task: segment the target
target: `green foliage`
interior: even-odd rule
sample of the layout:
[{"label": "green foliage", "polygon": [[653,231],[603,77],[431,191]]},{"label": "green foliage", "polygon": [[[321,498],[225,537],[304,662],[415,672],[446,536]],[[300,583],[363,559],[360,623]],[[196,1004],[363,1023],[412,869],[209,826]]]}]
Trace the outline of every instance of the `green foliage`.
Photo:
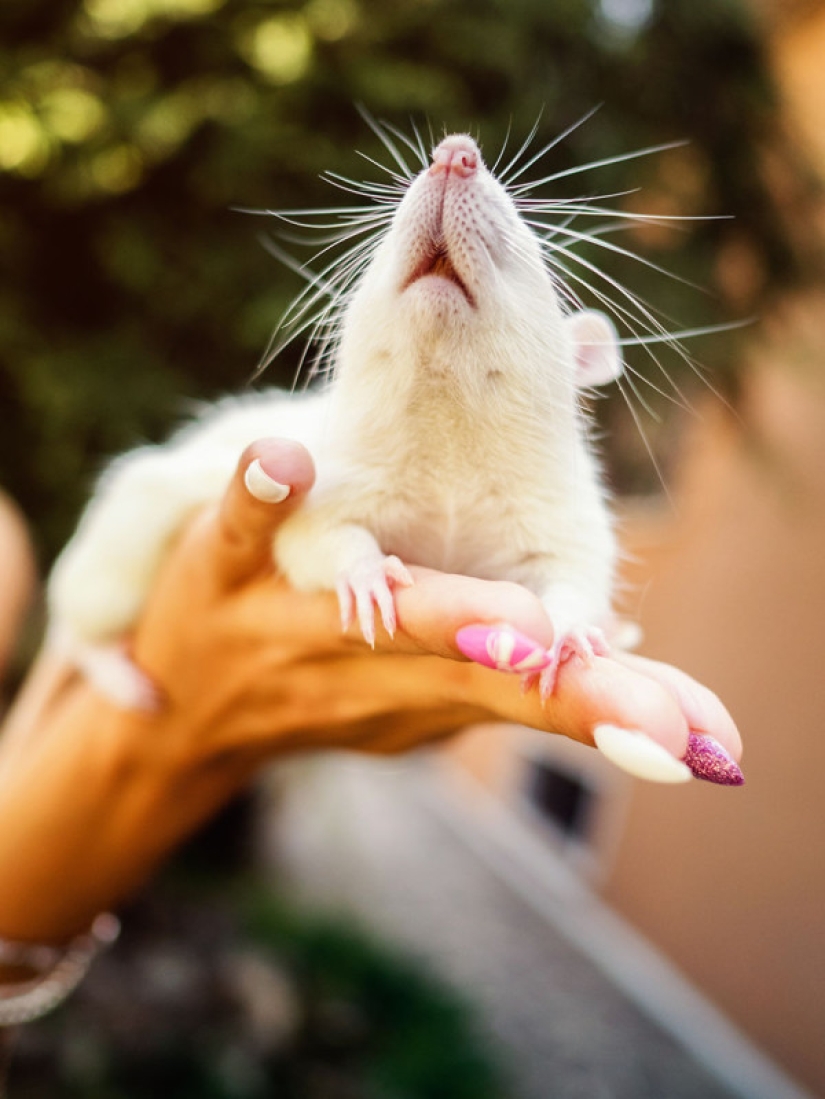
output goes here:
[{"label": "green foliage", "polygon": [[[300,284],[258,246],[260,223],[231,209],[336,204],[343,197],[318,177],[328,168],[356,178],[379,174],[355,150],[387,160],[354,104],[406,128],[410,117],[435,131],[470,128],[494,155],[512,128],[514,149],[540,116],[536,143],[549,140],[601,102],[601,110],[554,150],[541,169],[545,174],[661,142],[688,139],[689,148],[606,167],[555,192],[560,196],[645,189],[620,201],[632,208],[691,215],[735,214],[736,222],[690,222],[681,233],[640,233],[630,243],[713,292],[705,298],[642,267],[601,255],[600,262],[681,325],[707,324],[747,314],[773,289],[801,273],[765,175],[768,155],[788,157],[773,111],[758,46],[733,0],[706,5],[684,0],[624,4],[625,23],[606,15],[618,6],[597,0],[182,0],[8,0],[0,8],[0,250],[5,269],[0,292],[0,391],[4,423],[0,452],[0,482],[19,500],[34,522],[47,560],[63,541],[103,459],[122,448],[162,436],[187,401],[241,388],[250,377],[271,331]],[[719,271],[734,246],[753,277],[734,293]],[[266,380],[290,382],[301,349],[291,348],[280,357]],[[728,355],[730,345],[721,339],[702,344],[700,356],[713,364]],[[638,370],[658,370],[641,354]]]},{"label": "green foliage", "polygon": [[355,927],[330,918],[314,917],[274,904],[271,899],[259,896],[249,912],[248,931],[257,943],[277,949],[316,1002],[357,1005],[358,1026],[361,1032],[362,1094],[387,1099],[492,1099],[501,1094],[493,1067],[481,1049],[467,1007],[410,959],[405,959],[369,939]]}]

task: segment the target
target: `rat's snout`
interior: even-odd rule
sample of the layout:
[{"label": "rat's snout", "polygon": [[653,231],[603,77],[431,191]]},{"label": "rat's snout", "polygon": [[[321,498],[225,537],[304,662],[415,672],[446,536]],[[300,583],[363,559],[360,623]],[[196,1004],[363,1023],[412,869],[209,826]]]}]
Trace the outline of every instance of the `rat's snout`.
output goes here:
[{"label": "rat's snout", "polygon": [[447,175],[453,175],[463,178],[468,178],[475,174],[481,161],[480,152],[475,142],[466,135],[453,135],[444,139],[433,151],[430,174],[438,174],[443,172]]}]

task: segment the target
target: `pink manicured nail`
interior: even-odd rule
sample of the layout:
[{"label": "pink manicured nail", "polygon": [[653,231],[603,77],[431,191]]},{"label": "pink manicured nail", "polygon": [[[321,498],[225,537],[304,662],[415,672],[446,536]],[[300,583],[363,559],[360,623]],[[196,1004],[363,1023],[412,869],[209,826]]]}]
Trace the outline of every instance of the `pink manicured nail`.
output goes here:
[{"label": "pink manicured nail", "polygon": [[472,625],[460,629],[456,635],[456,643],[461,652],[471,660],[486,667],[509,672],[519,673],[540,671],[552,661],[544,646],[506,625]]},{"label": "pink manicured nail", "polygon": [[725,749],[712,737],[692,732],[689,734],[687,752],[683,758],[685,763],[695,777],[720,785],[737,786],[744,784],[744,775],[735,761]]}]

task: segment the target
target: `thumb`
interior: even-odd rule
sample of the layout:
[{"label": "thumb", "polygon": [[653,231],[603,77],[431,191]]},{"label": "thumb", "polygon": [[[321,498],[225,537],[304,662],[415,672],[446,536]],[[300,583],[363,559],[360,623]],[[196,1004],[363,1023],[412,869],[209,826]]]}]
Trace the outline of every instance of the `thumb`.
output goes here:
[{"label": "thumb", "polygon": [[231,481],[219,505],[213,548],[215,568],[220,581],[227,588],[235,586],[271,565],[273,537],[278,527],[300,504],[314,482],[315,472],[311,456],[301,444],[289,440],[261,439],[244,449]]}]

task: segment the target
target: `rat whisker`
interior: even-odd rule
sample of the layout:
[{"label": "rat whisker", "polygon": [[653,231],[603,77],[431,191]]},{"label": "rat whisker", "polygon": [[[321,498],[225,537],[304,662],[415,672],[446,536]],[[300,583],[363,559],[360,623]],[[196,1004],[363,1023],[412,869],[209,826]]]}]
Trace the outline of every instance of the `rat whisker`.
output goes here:
[{"label": "rat whisker", "polygon": [[504,187],[509,189],[507,182],[509,174],[516,166],[520,158],[529,147],[536,135],[541,121],[542,113],[540,113],[524,141],[514,155],[507,164],[501,171],[498,177]]},{"label": "rat whisker", "polygon": [[530,192],[538,187],[566,178],[604,167],[652,155],[686,146],[689,142],[683,141],[677,141],[652,146],[626,153],[616,155],[565,169],[522,185],[508,186],[510,193],[519,196]]},{"label": "rat whisker", "polygon": [[[586,243],[592,243],[599,247],[640,264],[668,278],[699,292],[706,292],[702,287],[631,250],[615,244],[593,234],[580,233],[566,226],[560,225],[555,228],[555,232],[571,239]],[[552,251],[559,246],[551,240],[544,240],[546,247]],[[526,219],[528,224],[541,226],[541,223],[537,223],[530,219]]]},{"label": "rat whisker", "polygon": [[[513,183],[531,168],[549,152],[592,118],[601,108],[602,104],[597,104],[574,122],[553,139],[542,147],[516,171],[511,174],[507,174],[510,167],[504,172],[502,181],[509,191],[518,191],[522,188],[513,188]],[[541,115],[535,124],[537,128],[540,121]],[[519,154],[524,150],[523,146]]]}]

